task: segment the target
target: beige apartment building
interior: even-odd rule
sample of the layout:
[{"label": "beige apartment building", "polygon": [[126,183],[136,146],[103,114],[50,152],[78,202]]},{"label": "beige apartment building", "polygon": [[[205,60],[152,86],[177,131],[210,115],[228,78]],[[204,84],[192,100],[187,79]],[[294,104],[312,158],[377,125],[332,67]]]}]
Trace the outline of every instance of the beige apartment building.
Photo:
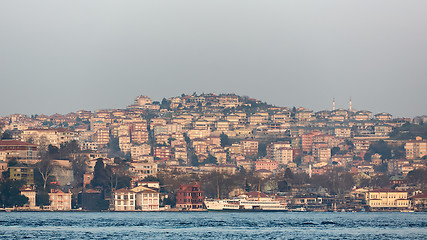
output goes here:
[{"label": "beige apartment building", "polygon": [[280,164],[286,165],[293,162],[293,150],[290,148],[285,147],[277,149],[274,151],[273,160],[278,162]]},{"label": "beige apartment building", "polygon": [[135,194],[136,201],[135,204],[135,208],[136,210],[147,211],[157,211],[159,210],[159,206],[160,200],[159,192],[153,189],[147,187],[141,186],[139,186],[131,189]]},{"label": "beige apartment building", "polygon": [[73,140],[79,140],[78,132],[73,131],[61,128],[51,128],[47,129],[28,129],[23,131],[21,135],[22,140],[26,142],[32,141],[34,144],[41,145],[47,145],[51,144],[51,145],[59,147],[63,143],[69,142]]},{"label": "beige apartment building", "polygon": [[153,162],[131,162],[131,166],[130,170],[133,174],[134,176],[133,178],[139,181],[144,179],[145,177],[150,176],[157,176],[158,170],[158,164]]},{"label": "beige apartment building", "polygon": [[147,131],[137,130],[131,132],[131,141],[137,143],[141,144],[144,143],[148,142],[149,138],[149,135]]},{"label": "beige apartment building", "polygon": [[101,128],[96,131],[96,142],[98,146],[97,148],[100,149],[109,143],[109,129],[107,128]]},{"label": "beige apartment building", "polygon": [[141,145],[132,145],[130,149],[132,158],[136,159],[137,158],[146,155],[150,155],[151,153],[151,146],[147,144],[143,144]]},{"label": "beige apartment building", "polygon": [[247,156],[250,155],[254,155],[258,154],[258,142],[253,140],[243,140],[245,141],[241,141],[241,146],[243,155]]},{"label": "beige apartment building", "polygon": [[414,140],[408,141],[405,145],[406,155],[406,159],[414,159],[421,158],[426,155],[427,155],[427,141],[422,139],[421,137],[416,137],[416,139]]},{"label": "beige apartment building", "polygon": [[114,192],[114,205],[115,211],[133,211],[135,210],[136,194],[134,191],[126,189],[119,189]]}]

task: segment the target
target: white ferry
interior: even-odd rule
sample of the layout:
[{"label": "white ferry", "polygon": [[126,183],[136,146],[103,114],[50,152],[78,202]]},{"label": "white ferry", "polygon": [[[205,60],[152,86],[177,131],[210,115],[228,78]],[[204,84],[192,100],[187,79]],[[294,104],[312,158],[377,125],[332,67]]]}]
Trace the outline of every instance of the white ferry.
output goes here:
[{"label": "white ferry", "polygon": [[207,210],[212,211],[288,211],[287,205],[278,201],[273,198],[261,193],[253,192],[246,195],[241,195],[235,198],[229,199],[224,199],[216,200],[212,199],[210,200],[208,199],[204,201],[205,207],[206,205]]}]

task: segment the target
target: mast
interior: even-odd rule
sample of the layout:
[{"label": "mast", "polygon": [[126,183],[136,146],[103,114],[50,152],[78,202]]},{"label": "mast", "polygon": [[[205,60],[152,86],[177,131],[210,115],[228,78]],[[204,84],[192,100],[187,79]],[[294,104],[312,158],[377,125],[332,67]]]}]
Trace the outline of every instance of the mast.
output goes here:
[{"label": "mast", "polygon": [[218,199],[220,199],[219,186],[219,180],[217,175],[217,195]]}]

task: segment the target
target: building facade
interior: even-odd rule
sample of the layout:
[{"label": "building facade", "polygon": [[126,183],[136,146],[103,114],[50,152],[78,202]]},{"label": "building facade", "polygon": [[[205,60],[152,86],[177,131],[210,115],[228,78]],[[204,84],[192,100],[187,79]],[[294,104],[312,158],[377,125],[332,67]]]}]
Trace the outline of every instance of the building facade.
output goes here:
[{"label": "building facade", "polygon": [[190,184],[184,184],[180,186],[177,192],[176,197],[176,207],[180,209],[192,211],[195,211],[203,209],[203,191],[201,191],[200,186],[200,185],[196,183],[192,183]]}]

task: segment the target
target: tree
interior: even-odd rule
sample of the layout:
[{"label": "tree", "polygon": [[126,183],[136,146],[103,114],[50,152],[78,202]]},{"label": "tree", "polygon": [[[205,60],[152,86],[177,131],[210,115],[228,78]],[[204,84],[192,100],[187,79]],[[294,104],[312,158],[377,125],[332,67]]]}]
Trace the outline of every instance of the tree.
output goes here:
[{"label": "tree", "polygon": [[94,177],[91,183],[93,187],[102,187],[104,188],[109,186],[111,174],[110,176],[109,173],[104,165],[103,159],[102,158],[98,158],[94,168]]},{"label": "tree", "polygon": [[378,166],[374,166],[374,170],[377,172],[386,173],[388,170],[388,164],[389,163],[386,162],[382,163],[382,164]]},{"label": "tree", "polygon": [[259,143],[258,152],[258,156],[261,157],[265,157],[267,153],[267,144],[262,142]]},{"label": "tree", "polygon": [[382,160],[389,159],[392,157],[392,152],[390,147],[385,141],[381,140],[380,141],[372,143],[369,148],[364,157],[365,161],[371,161],[371,156],[375,154],[376,153],[380,154]]},{"label": "tree", "polygon": [[111,137],[110,136],[109,143],[107,145],[109,150],[109,154],[108,152],[109,157],[123,157],[123,153],[121,151],[119,144],[119,138]]},{"label": "tree", "polygon": [[130,177],[126,175],[115,174],[110,178],[114,181],[113,182],[111,186],[115,189],[128,188],[130,188],[131,179]]},{"label": "tree", "polygon": [[52,176],[53,172],[54,166],[51,159],[47,158],[43,158],[36,164],[36,168],[40,174],[43,181],[43,190],[47,191],[46,190],[46,187],[48,179]]},{"label": "tree", "polygon": [[392,158],[396,159],[405,158],[406,156],[406,151],[403,144],[402,145],[396,146],[391,146]]},{"label": "tree", "polygon": [[36,205],[39,206],[46,206],[50,205],[50,198],[48,192],[44,191],[38,191],[36,197]]},{"label": "tree", "polygon": [[77,157],[73,158],[72,163],[73,175],[75,179],[76,185],[79,185],[83,183],[83,178],[85,171],[86,173],[87,166],[86,161],[87,163],[88,157],[84,156],[75,156]]},{"label": "tree", "polygon": [[331,150],[331,155],[333,156],[337,154],[340,150],[340,148],[338,147],[333,147]]},{"label": "tree", "polygon": [[10,177],[10,167],[12,167],[18,165],[18,162],[16,158],[14,157],[10,159],[7,164],[8,167],[7,170],[2,172],[2,175],[3,179],[9,179]]},{"label": "tree", "polygon": [[146,176],[142,181],[149,182],[156,182],[160,180],[156,177],[149,175],[150,176]]},{"label": "tree", "polygon": [[58,159],[60,155],[59,150],[59,148],[55,146],[51,145],[48,145],[48,150],[47,155],[48,153],[48,158],[53,159]]},{"label": "tree", "polygon": [[192,155],[191,158],[191,165],[194,166],[199,166],[200,165],[197,155]]},{"label": "tree", "polygon": [[286,168],[284,176],[285,179],[292,179],[294,178],[294,174],[292,172],[290,168]]},{"label": "tree", "polygon": [[1,137],[2,140],[7,139],[12,139],[12,135],[11,134],[9,131],[4,131]]},{"label": "tree", "polygon": [[76,140],[74,140],[72,141],[61,144],[59,151],[61,160],[62,159],[69,159],[70,157],[70,155],[81,152],[79,145]]},{"label": "tree", "polygon": [[222,133],[220,134],[221,146],[224,147],[229,146],[230,144],[229,138],[227,134]]},{"label": "tree", "polygon": [[25,184],[21,181],[15,181],[8,179],[7,180],[1,181],[0,184],[0,206],[5,207],[7,207],[22,206],[28,202],[28,197],[21,195],[19,189]]},{"label": "tree", "polygon": [[207,197],[216,198],[219,196],[221,198],[229,197],[229,193],[233,190],[237,188],[243,188],[243,186],[241,186],[242,182],[239,183],[237,179],[225,174],[222,174],[217,172],[213,172],[202,176],[201,180],[202,184],[202,188],[204,192]]},{"label": "tree", "polygon": [[291,189],[290,188],[287,182],[287,181],[283,180],[284,181],[279,181],[278,184],[278,191],[281,192],[287,192]]},{"label": "tree", "polygon": [[217,159],[217,158],[210,154],[209,154],[207,159],[206,159],[202,162],[205,164],[218,164]]},{"label": "tree", "polygon": [[298,165],[296,166],[300,166],[302,161],[302,157],[300,156],[296,156],[294,160],[292,161]]},{"label": "tree", "polygon": [[354,145],[352,141],[347,139],[346,138],[345,143],[348,147],[348,149],[350,152],[354,150]]},{"label": "tree", "polygon": [[414,170],[409,172],[407,176],[407,179],[409,183],[415,184],[419,186],[424,186],[424,188],[427,187],[427,170],[421,169],[416,169]]},{"label": "tree", "polygon": [[18,162],[16,158],[14,157],[10,159],[7,164],[9,166],[7,167],[12,167],[18,165]]},{"label": "tree", "polygon": [[170,102],[165,98],[163,98],[161,102],[160,107],[163,109],[170,109]]}]

